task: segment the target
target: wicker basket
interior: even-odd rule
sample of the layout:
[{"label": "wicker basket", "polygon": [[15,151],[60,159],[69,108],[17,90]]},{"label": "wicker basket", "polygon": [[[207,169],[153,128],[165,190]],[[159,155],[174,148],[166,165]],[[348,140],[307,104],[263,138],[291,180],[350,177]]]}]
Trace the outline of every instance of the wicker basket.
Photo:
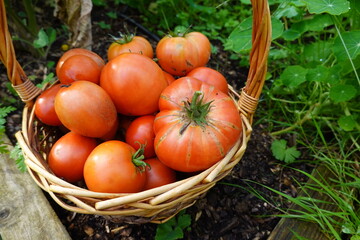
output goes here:
[{"label": "wicker basket", "polygon": [[56,201],[63,208],[74,212],[107,216],[113,220],[131,223],[141,223],[150,222],[161,223],[169,219],[181,210],[191,206],[222,178],[226,176],[241,159],[244,153],[252,131],[252,120],[264,82],[267,66],[267,60],[271,39],[271,29],[270,14],[267,0],[252,0],[253,16],[252,50],[250,57],[250,67],[246,85],[239,95],[230,87],[234,100],[238,107],[243,123],[243,134],[237,143],[223,159],[213,166],[197,175],[157,188],[131,194],[114,194],[93,192],[62,180],[54,175],[49,168],[46,161],[46,155],[51,147],[57,134],[54,128],[45,126],[35,119],[33,106],[34,100],[41,91],[29,80],[16,59],[11,37],[8,29],[4,1],[1,1],[1,17],[0,40],[1,59],[7,69],[8,76],[13,86],[18,93],[22,101],[26,103],[23,112],[22,130],[15,135],[22,149],[28,171],[34,181]]}]

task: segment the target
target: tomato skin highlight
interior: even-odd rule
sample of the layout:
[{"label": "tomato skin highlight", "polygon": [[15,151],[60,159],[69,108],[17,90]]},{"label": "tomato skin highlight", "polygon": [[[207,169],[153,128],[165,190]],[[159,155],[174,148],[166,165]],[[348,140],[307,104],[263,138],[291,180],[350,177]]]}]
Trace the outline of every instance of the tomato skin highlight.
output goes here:
[{"label": "tomato skin highlight", "polygon": [[168,85],[162,70],[154,61],[149,58],[139,54],[129,53],[123,53],[107,63],[102,71],[100,79],[100,86],[109,94],[115,105],[118,113],[130,116],[138,116],[152,114],[158,111],[158,103],[159,97],[162,91]]},{"label": "tomato skin highlight", "polygon": [[143,55],[148,57],[152,59],[154,55],[154,51],[150,43],[146,38],[139,36],[134,36],[129,42],[121,43],[118,42],[120,41],[114,41],[109,47],[107,51],[108,61],[109,61],[113,59],[123,53],[135,53]]},{"label": "tomato skin highlight", "polygon": [[68,84],[77,81],[81,80],[88,81],[98,84],[100,80],[100,75],[102,67],[99,67],[95,61],[92,58],[85,55],[75,55],[66,59],[62,65],[57,76],[58,76],[59,80],[62,84]]},{"label": "tomato skin highlight", "polygon": [[147,177],[145,187],[144,185],[144,190],[146,190],[172,183],[176,181],[176,172],[172,169],[163,164],[163,163],[156,158],[150,158],[152,159],[147,159],[144,161],[150,165],[150,167],[147,167],[146,172]]},{"label": "tomato skin highlight", "polygon": [[[184,77],[177,80],[166,88],[163,92],[159,101],[160,111],[156,116],[154,124],[154,130],[156,135],[154,144],[157,157],[166,165],[175,170],[185,172],[194,172],[203,170],[208,168],[223,158],[239,139],[242,132],[242,122],[237,108],[232,99],[218,89],[201,81],[191,77]],[[200,124],[190,119],[185,108],[186,103],[192,101],[194,93],[200,91],[203,103],[210,103],[209,111],[206,115],[204,124]]]},{"label": "tomato skin highlight", "polygon": [[204,66],[206,65],[210,58],[211,52],[211,45],[209,40],[206,36],[201,33],[197,32],[191,32],[186,34],[182,37],[178,36],[177,37],[167,36],[163,37],[158,43],[156,47],[156,56],[157,56],[159,65],[167,72],[175,76],[185,76],[188,72],[197,67]]},{"label": "tomato skin highlight", "polygon": [[56,68],[56,73],[57,77],[59,75],[59,71],[61,68],[64,62],[70,57],[76,55],[84,55],[89,57],[96,62],[99,67],[99,68],[103,69],[102,68],[105,64],[104,60],[97,54],[94,52],[86,49],[80,48],[74,48],[67,51],[62,55],[57,63]]},{"label": "tomato skin highlight", "polygon": [[154,144],[155,134],[153,128],[155,116],[153,115],[145,115],[137,118],[131,122],[126,132],[126,142],[132,146],[136,150],[140,149],[140,145],[144,145],[144,155],[145,159],[155,157],[155,153]]},{"label": "tomato skin highlight", "polygon": [[69,182],[74,183],[83,179],[83,170],[85,162],[87,158],[93,149],[97,146],[97,141],[93,138],[85,137],[80,135],[73,132],[69,132],[56,141],[49,153],[48,158],[48,163],[50,168],[54,173],[57,176],[64,179]]},{"label": "tomato skin highlight", "polygon": [[219,72],[214,69],[207,67],[198,67],[189,72],[186,76],[191,77],[193,77],[208,84],[213,85],[226,94],[228,94],[229,89],[228,88],[228,84],[226,78]]},{"label": "tomato skin highlight", "polygon": [[108,133],[114,126],[117,116],[116,109],[111,99],[105,91],[101,87],[94,83],[87,81],[77,81],[67,85],[62,85],[62,86],[55,98],[55,110],[60,120],[66,128],[84,136],[98,138],[102,137]]},{"label": "tomato skin highlight", "polygon": [[55,111],[54,104],[56,94],[57,94],[61,87],[61,84],[55,84],[41,93],[41,94],[36,100],[34,108],[34,112],[37,118],[42,122],[48,125],[53,126],[58,126],[62,125],[62,124]]},{"label": "tomato skin highlight", "polygon": [[133,193],[142,191],[146,181],[146,173],[139,171],[132,161],[132,157],[136,151],[129,144],[116,140],[111,140],[100,144],[92,151],[85,162],[84,171],[84,176],[85,182],[89,190],[97,192],[118,193]]}]

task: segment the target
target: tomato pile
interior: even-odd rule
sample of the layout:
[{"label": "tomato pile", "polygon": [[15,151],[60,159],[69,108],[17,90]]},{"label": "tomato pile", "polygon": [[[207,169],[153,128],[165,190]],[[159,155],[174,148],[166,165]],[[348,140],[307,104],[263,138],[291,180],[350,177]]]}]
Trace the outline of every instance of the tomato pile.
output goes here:
[{"label": "tomato pile", "polygon": [[57,63],[56,72],[59,81],[43,92],[36,100],[34,110],[37,119],[47,125],[59,127],[65,133],[53,144],[47,159],[50,168],[55,175],[71,183],[76,183],[83,180],[89,190],[98,192],[119,193],[133,193],[161,186],[178,180],[180,173],[192,174],[207,169],[223,158],[239,139],[242,131],[242,124],[238,109],[233,100],[228,94],[228,85],[224,76],[219,72],[206,66],[211,54],[211,45],[206,36],[198,32],[193,32],[180,36],[166,36],[158,42],[155,53],[149,41],[139,36],[124,37],[113,42],[108,48],[108,60],[104,61],[97,53],[84,49],[71,49],[64,53]]}]

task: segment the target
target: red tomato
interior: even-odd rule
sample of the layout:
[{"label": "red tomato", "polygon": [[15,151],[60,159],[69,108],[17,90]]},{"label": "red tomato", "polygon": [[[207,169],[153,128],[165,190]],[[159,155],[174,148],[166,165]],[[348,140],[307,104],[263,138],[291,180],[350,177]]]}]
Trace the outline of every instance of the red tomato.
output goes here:
[{"label": "red tomato", "polygon": [[110,131],[101,137],[99,138],[104,141],[112,140],[117,136],[117,132],[119,128],[119,121],[117,117],[115,122],[113,126],[111,127]]},{"label": "red tomato", "polygon": [[168,84],[169,85],[176,80],[172,75],[164,71],[163,72],[164,74],[167,82]]},{"label": "red tomato", "polygon": [[76,55],[84,55],[90,57],[97,63],[100,68],[102,68],[105,64],[104,60],[97,54],[96,53],[86,49],[80,48],[74,48],[67,51],[62,55],[57,64],[56,69],[56,74],[59,75],[59,71],[65,61],[66,60],[70,57]]},{"label": "red tomato", "polygon": [[163,163],[156,158],[153,158],[145,160],[146,163],[150,165],[150,166],[146,168],[146,173],[147,177],[146,182],[144,189],[145,190],[165,185],[176,181],[176,172],[172,169],[163,164]]},{"label": "red tomato", "polygon": [[159,101],[160,111],[156,116],[154,124],[154,130],[156,135],[154,144],[157,157],[166,165],[175,170],[186,172],[193,172],[203,170],[211,166],[223,158],[234,145],[240,137],[242,130],[242,123],[238,109],[231,98],[213,86],[207,84],[191,77],[184,77],[177,80],[166,88],[162,93]]},{"label": "red tomato", "polygon": [[130,36],[125,35],[125,36],[115,40],[109,47],[107,51],[108,60],[110,61],[111,60],[117,56],[123,53],[137,53],[146,56],[150,58],[153,58],[154,52],[152,47],[149,41],[143,37],[130,35]]},{"label": "red tomato", "polygon": [[57,84],[52,86],[43,92],[41,94],[36,100],[34,108],[34,112],[37,118],[42,122],[48,125],[54,126],[58,126],[62,125],[62,124],[57,115],[54,108],[54,102],[56,94],[57,94],[61,87],[61,84]]},{"label": "red tomato", "polygon": [[161,39],[157,45],[156,50],[156,56],[157,56],[159,65],[167,72],[175,76],[183,76],[196,67],[205,66],[209,60],[211,53],[211,45],[209,40],[206,36],[201,33],[197,32],[190,32],[190,33],[180,36],[173,37],[168,35]]},{"label": "red tomato", "polygon": [[89,190],[97,192],[120,193],[133,193],[141,191],[145,184],[146,180],[145,165],[141,169],[135,165],[134,160],[135,149],[128,144],[117,140],[112,140],[100,144],[93,150],[87,159],[84,168],[84,176],[85,182]]},{"label": "red tomato", "polygon": [[228,84],[226,78],[219,72],[214,69],[207,67],[198,67],[189,72],[186,76],[191,77],[197,78],[199,80],[214,86],[216,87],[223,92],[227,94],[228,94]]},{"label": "red tomato", "polygon": [[83,170],[85,162],[92,150],[96,147],[97,143],[94,138],[85,137],[80,135],[73,132],[69,132],[56,141],[49,153],[48,158],[48,163],[50,168],[54,173],[57,177],[64,178],[66,181],[74,183],[83,179]]},{"label": "red tomato", "polygon": [[137,116],[151,114],[158,110],[158,102],[161,92],[167,85],[165,77],[160,67],[151,59],[140,54],[124,53],[107,63],[101,72],[100,85],[111,97],[115,105],[118,112],[125,115]]},{"label": "red tomato", "polygon": [[85,55],[74,55],[66,59],[59,70],[58,75],[59,81],[64,84],[68,84],[77,81],[81,80],[88,81],[98,84],[100,79],[100,75],[102,67],[99,67],[95,61],[92,58]]},{"label": "red tomato", "polygon": [[142,145],[146,146],[144,148],[144,155],[145,159],[153,157],[155,157],[154,143],[155,135],[153,128],[155,116],[153,115],[144,115],[146,116],[141,116],[132,121],[129,126],[126,132],[126,142],[136,149],[137,151]]},{"label": "red tomato", "polygon": [[94,138],[102,137],[110,131],[114,126],[117,116],[116,109],[111,99],[105,91],[98,85],[88,81],[77,81],[67,85],[61,85],[63,86],[55,97],[55,110],[63,125],[70,130],[87,137],[96,137]]}]

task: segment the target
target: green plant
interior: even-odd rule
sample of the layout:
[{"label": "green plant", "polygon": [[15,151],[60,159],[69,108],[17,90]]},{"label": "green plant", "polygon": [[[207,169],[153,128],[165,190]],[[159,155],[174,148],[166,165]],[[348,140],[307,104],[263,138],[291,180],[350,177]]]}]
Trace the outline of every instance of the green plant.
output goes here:
[{"label": "green plant", "polygon": [[21,149],[19,143],[16,143],[14,147],[11,151],[9,157],[14,160],[16,164],[18,169],[22,172],[25,172],[27,168],[26,169],[25,159]]},{"label": "green plant", "polygon": [[191,217],[190,215],[185,213],[185,210],[181,210],[177,215],[166,222],[158,225],[156,232],[155,240],[170,240],[183,239],[184,237],[184,232],[190,230],[191,221]]},{"label": "green plant", "polygon": [[[289,0],[285,1],[271,1],[273,34],[272,39],[272,47],[269,58],[269,74],[262,101],[264,107],[258,110],[258,122],[267,123],[274,139],[271,149],[275,158],[288,163],[292,162],[299,153],[294,147],[289,147],[283,138],[294,137],[296,146],[324,165],[334,174],[330,179],[319,175],[315,177],[305,172],[298,170],[313,181],[313,184],[298,185],[305,195],[295,198],[265,186],[264,187],[273,191],[283,198],[301,207],[300,210],[291,209],[287,211],[280,209],[284,214],[280,217],[292,217],[315,222],[334,239],[341,239],[345,235],[352,239],[360,238],[358,228],[360,222],[358,217],[359,209],[359,181],[358,154],[360,147],[358,142],[360,138],[359,92],[360,80],[359,76],[360,60],[360,14],[359,1],[335,0],[337,1],[322,0],[310,1]],[[251,46],[251,17],[242,22],[230,35],[224,45],[227,50],[235,52],[233,58],[239,59],[242,65],[248,66],[248,59],[243,55],[249,53]],[[318,192],[329,197],[328,202],[313,198],[309,190]],[[318,207],[322,204],[339,206],[337,211],[329,211]],[[256,196],[276,206],[276,204],[257,192]],[[247,188],[253,192],[253,188]]]},{"label": "green plant", "polygon": [[9,0],[5,0],[6,9],[8,14],[8,18],[9,25],[12,30],[13,35],[12,37],[15,42],[18,41],[25,44],[23,48],[28,50],[42,57],[46,57],[50,49],[51,45],[55,42],[57,35],[56,30],[50,26],[46,27],[40,27],[37,22],[37,16],[36,9],[32,0],[24,0],[19,4],[15,7],[13,2]]},{"label": "green plant", "polygon": [[[340,130],[339,134],[345,139],[350,132],[357,136],[360,130],[359,99],[359,92],[360,80],[358,72],[360,65],[360,26],[359,22],[360,14],[359,2],[343,0],[331,1],[326,0],[308,1],[271,1],[273,34],[272,39],[273,47],[270,52],[269,61],[269,72],[267,84],[264,89],[264,101],[266,105],[265,111],[259,110],[260,121],[267,122],[272,135],[275,139],[279,136],[286,134],[295,135],[299,139],[312,136],[316,129],[311,120],[315,119],[320,122],[321,131],[329,132],[329,125]],[[241,64],[248,66],[248,59],[242,56],[251,50],[251,32],[252,20],[249,16],[232,32],[224,45],[227,50],[234,52],[237,57],[241,59]]]},{"label": "green plant", "polygon": [[139,1],[121,0],[120,2],[128,5],[140,11],[144,24],[144,26],[161,36],[162,36],[179,26],[187,28],[191,27],[191,31],[197,31],[202,33],[209,37],[210,39],[225,42],[227,37],[234,27],[236,27],[245,16],[251,15],[251,8],[245,8],[240,4],[231,4],[232,1],[206,0],[201,2],[192,0],[143,0]]},{"label": "green plant", "polygon": [[5,132],[6,116],[7,118],[8,114],[17,109],[13,108],[15,107],[9,106],[2,106],[2,104],[0,104],[0,153],[8,153],[9,151],[7,145],[2,139],[3,135],[4,136]]},{"label": "green plant", "polygon": [[301,153],[297,150],[295,146],[289,147],[287,147],[287,141],[283,139],[279,140],[275,140],[273,141],[271,146],[271,150],[276,159],[283,161],[287,163],[293,163],[296,159],[296,158],[300,157]]}]

